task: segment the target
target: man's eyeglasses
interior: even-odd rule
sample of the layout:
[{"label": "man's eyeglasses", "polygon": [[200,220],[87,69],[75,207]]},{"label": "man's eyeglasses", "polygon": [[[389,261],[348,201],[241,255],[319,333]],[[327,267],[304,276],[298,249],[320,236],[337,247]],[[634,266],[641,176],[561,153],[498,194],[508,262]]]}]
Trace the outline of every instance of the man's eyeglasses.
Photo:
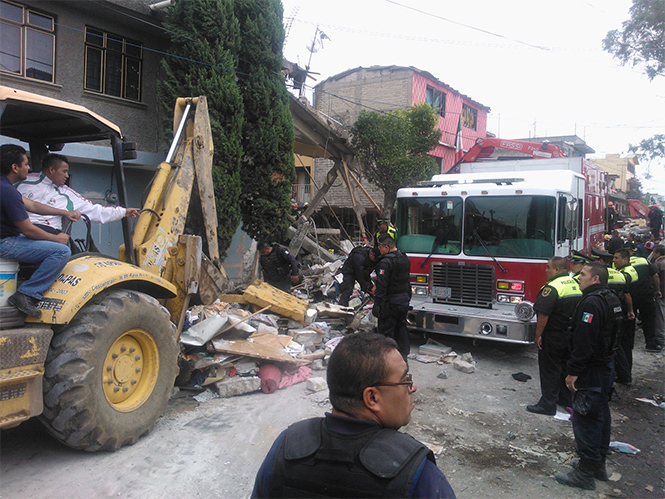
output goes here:
[{"label": "man's eyeglasses", "polygon": [[413,388],[414,383],[412,374],[408,373],[405,377],[405,381],[397,382],[381,382],[370,385],[375,387],[384,386],[394,386],[407,385],[410,392]]}]

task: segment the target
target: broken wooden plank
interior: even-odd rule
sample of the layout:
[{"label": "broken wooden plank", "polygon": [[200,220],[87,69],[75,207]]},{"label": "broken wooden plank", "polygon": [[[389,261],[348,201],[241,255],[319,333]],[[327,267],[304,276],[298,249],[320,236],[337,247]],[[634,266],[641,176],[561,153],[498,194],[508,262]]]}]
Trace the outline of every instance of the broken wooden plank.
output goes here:
[{"label": "broken wooden plank", "polygon": [[[307,364],[309,361],[293,358],[282,346],[274,346],[271,344],[265,344],[257,340],[257,338],[251,337],[246,340],[235,340],[213,339],[212,344],[217,352],[229,353],[263,360],[299,365]],[[275,338],[278,345],[280,341]],[[261,335],[264,336],[276,336],[274,335]]]},{"label": "broken wooden plank", "polygon": [[219,297],[220,301],[228,303],[237,303],[245,305],[249,303],[243,295],[235,294],[226,294]]}]

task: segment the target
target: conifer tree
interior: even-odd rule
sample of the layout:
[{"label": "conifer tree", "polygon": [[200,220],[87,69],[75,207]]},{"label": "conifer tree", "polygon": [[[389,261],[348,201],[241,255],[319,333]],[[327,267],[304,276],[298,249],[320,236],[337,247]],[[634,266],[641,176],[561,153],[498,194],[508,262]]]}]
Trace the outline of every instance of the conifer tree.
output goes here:
[{"label": "conifer tree", "polygon": [[283,9],[280,0],[234,0],[235,13],[240,25],[241,43],[238,59],[239,84],[244,104],[244,119],[242,135],[243,156],[241,169],[242,191],[240,201],[244,231],[257,240],[266,239],[282,241],[289,223],[286,217],[290,210],[291,191],[295,176],[293,149],[294,135],[288,95],[281,72],[284,35],[282,20]]},{"label": "conifer tree", "polygon": [[[241,137],[243,114],[243,103],[236,79],[237,57],[240,45],[239,25],[233,10],[233,0],[189,0],[178,2],[169,9],[165,26],[171,33],[170,56],[163,57],[162,64],[164,76],[160,81],[158,92],[167,137],[171,137],[173,109],[177,97],[194,97],[202,95],[207,96],[214,149],[212,172],[218,221],[218,234],[220,253],[224,255],[240,222],[240,210],[238,202],[241,191],[239,170],[242,153]],[[188,225],[195,227],[194,232],[201,233],[202,222],[193,203]]]}]

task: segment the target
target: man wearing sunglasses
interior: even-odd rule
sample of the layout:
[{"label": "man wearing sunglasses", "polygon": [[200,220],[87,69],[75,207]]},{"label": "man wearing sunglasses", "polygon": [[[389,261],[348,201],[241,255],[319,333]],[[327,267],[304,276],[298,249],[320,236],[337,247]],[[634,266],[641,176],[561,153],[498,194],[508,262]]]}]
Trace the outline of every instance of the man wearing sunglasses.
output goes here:
[{"label": "man wearing sunglasses", "polygon": [[329,399],[334,409],[323,418],[313,418],[293,424],[277,438],[257,474],[252,497],[414,497],[455,498],[454,493],[446,478],[436,465],[432,452],[412,437],[397,430],[409,422],[414,405],[414,394],[417,388],[394,340],[375,333],[360,333],[345,337],[333,351],[328,366]]}]

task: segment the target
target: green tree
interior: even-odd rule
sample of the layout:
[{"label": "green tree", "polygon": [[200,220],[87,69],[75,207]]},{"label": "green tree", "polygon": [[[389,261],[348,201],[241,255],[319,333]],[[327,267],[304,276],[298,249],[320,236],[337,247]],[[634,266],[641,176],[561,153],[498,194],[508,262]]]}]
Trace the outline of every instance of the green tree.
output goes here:
[{"label": "green tree", "polygon": [[427,104],[421,104],[408,109],[384,113],[362,111],[351,129],[352,145],[356,152],[366,178],[380,188],[384,194],[383,210],[386,217],[390,217],[398,189],[412,183],[429,178],[436,171],[437,165],[435,160],[426,153],[437,147],[442,132],[436,128],[437,116],[433,108]]},{"label": "green tree", "polygon": [[630,18],[622,23],[622,29],[609,31],[603,41],[603,49],[610,53],[623,64],[629,63],[633,66],[644,65],[644,70],[650,80],[662,74],[665,69],[665,0],[634,0],[630,10]]},{"label": "green tree", "polygon": [[651,163],[665,158],[665,134],[657,134],[647,139],[643,139],[638,145],[630,145],[629,151],[636,154],[636,155],[640,160],[649,164],[645,176],[648,179],[652,177],[651,170]]},{"label": "green tree", "polygon": [[240,203],[244,230],[253,238],[283,240],[288,224],[287,215],[290,211],[290,202],[295,173],[293,149],[294,133],[288,94],[281,71],[284,36],[282,21],[283,10],[280,0],[235,0],[234,5],[242,36],[238,62],[239,78],[238,83],[242,94],[245,115],[242,134],[243,155],[241,172],[242,188]]},{"label": "green tree", "polygon": [[[173,108],[176,98],[205,95],[208,101],[214,151],[212,171],[218,221],[218,234],[220,253],[224,255],[240,222],[240,211],[238,202],[241,191],[239,170],[242,153],[241,139],[243,112],[243,104],[235,73],[240,43],[240,28],[233,11],[233,0],[189,0],[178,2],[169,9],[165,26],[172,33],[170,55],[161,60],[164,77],[160,79],[158,94],[163,113],[166,136],[171,138]],[[194,227],[194,231],[202,234],[202,221],[196,209],[191,209],[189,224]]]}]

